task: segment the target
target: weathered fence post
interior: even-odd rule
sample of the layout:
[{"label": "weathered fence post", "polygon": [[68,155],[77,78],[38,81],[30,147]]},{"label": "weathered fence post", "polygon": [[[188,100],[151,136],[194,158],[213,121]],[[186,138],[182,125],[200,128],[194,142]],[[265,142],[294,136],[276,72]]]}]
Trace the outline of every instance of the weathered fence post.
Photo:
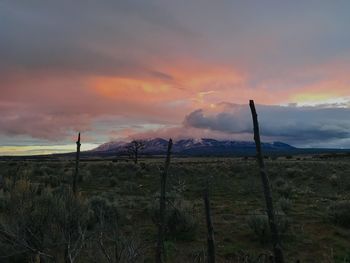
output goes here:
[{"label": "weathered fence post", "polygon": [[258,118],[253,100],[250,100],[250,107],[252,115],[253,120],[254,132],[254,140],[256,145],[257,157],[258,164],[260,169],[260,173],[262,181],[264,193],[265,198],[269,224],[271,230],[273,246],[273,250],[276,263],[284,263],[284,259],[281,247],[277,226],[275,220],[275,216],[270,186],[269,179],[265,169],[265,166],[262,153],[260,137],[259,129]]},{"label": "weathered fence post", "polygon": [[210,263],[215,263],[215,249],[214,234],[212,222],[211,218],[211,214],[209,196],[209,190],[208,181],[207,184],[206,188],[204,192],[204,199],[205,209],[207,228],[207,262]]},{"label": "weathered fence post", "polygon": [[76,143],[77,147],[76,154],[75,171],[73,179],[73,184],[72,188],[74,195],[76,195],[77,187],[77,180],[79,172],[79,168],[80,154],[80,149],[81,145],[80,140],[80,133],[79,131],[78,138],[78,139]]},{"label": "weathered fence post", "polygon": [[172,139],[169,139],[166,158],[164,170],[161,176],[161,181],[160,202],[159,218],[158,233],[158,238],[156,250],[156,263],[163,263],[166,257],[164,249],[164,240],[165,220],[166,198],[165,194],[166,188],[166,182],[170,161],[172,145],[173,144]]}]

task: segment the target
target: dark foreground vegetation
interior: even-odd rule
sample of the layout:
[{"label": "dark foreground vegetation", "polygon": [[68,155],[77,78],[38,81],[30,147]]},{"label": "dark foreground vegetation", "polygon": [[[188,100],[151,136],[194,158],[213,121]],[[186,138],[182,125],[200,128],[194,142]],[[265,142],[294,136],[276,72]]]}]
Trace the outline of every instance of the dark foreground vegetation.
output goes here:
[{"label": "dark foreground vegetation", "polygon": [[[0,262],[154,262],[158,234],[160,182],[165,159],[140,159],[136,165],[131,161],[98,161],[93,162],[81,161],[77,181],[78,189],[75,197],[71,189],[75,167],[74,160],[32,162],[28,161],[0,162],[1,185],[0,196]],[[255,159],[229,158],[174,158],[170,166],[167,179],[164,248],[166,253],[167,262],[207,262],[207,224],[202,192],[209,186],[212,225],[214,229],[216,262],[268,262],[271,251],[271,238],[259,172]],[[286,262],[350,262],[350,160],[346,158],[320,159],[305,157],[280,158],[265,161],[272,189],[277,225]]]}]

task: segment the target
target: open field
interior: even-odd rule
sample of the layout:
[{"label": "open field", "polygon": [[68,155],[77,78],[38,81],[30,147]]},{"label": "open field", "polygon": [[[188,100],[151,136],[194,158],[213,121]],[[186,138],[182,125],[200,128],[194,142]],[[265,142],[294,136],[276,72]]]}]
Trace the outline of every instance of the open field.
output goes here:
[{"label": "open field", "polygon": [[[168,210],[178,211],[181,216],[169,215],[169,222],[176,228],[167,230],[168,235],[166,243],[168,262],[204,262],[206,246],[206,231],[203,198],[203,190],[208,179],[210,188],[210,196],[218,262],[262,262],[253,260],[261,253],[270,254],[269,234],[264,210],[265,206],[258,167],[254,159],[232,158],[172,158],[167,184]],[[350,262],[350,204],[343,200],[350,200],[350,158],[322,159],[305,157],[286,159],[281,157],[274,160],[265,160],[272,188],[275,206],[287,262],[294,262],[298,259],[302,262]],[[118,211],[118,235],[139,248],[139,255],[128,262],[154,262],[154,251],[157,229],[155,222],[160,184],[160,174],[165,161],[161,158],[140,159],[139,164],[123,161],[98,161],[92,162],[84,161],[80,162],[79,201],[90,204],[89,210],[91,215],[91,200],[99,196]],[[19,218],[33,196],[27,193],[35,191],[35,196],[46,195],[52,196],[65,186],[71,186],[74,162],[66,160],[52,162],[8,161],[0,162],[0,173],[3,178],[3,188],[0,194],[0,208],[1,230],[6,229],[15,234],[23,218]],[[109,262],[103,251],[91,239],[85,242],[74,262]],[[46,253],[60,255],[59,245],[54,246],[50,232],[37,226],[34,230],[41,234],[40,249]],[[16,259],[33,258],[33,253],[23,248],[23,252],[8,258],[2,258],[0,262],[12,262]],[[0,254],[4,256],[13,248],[1,238]],[[37,216],[49,226],[47,219],[40,215],[25,215],[32,220]],[[95,227],[87,227],[87,234],[94,231]],[[49,258],[42,256],[42,262],[51,262]],[[253,261],[243,261],[243,257],[250,257]],[[46,247],[43,240],[51,244]],[[38,211],[32,208],[29,213]]]}]

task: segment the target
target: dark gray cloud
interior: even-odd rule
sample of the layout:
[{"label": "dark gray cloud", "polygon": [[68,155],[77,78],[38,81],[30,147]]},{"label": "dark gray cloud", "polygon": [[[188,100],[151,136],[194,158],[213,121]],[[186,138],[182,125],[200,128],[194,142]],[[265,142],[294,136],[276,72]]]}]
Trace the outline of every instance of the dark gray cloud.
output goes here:
[{"label": "dark gray cloud", "polygon": [[37,69],[50,69],[99,74],[128,74],[145,71],[145,75],[162,69],[155,69],[149,65],[150,61],[159,60],[170,64],[180,56],[243,67],[247,71],[254,70],[254,76],[250,81],[251,85],[257,85],[267,79],[275,79],[277,74],[282,79],[290,78],[303,83],[313,81],[315,77],[301,76],[294,72],[301,68],[307,68],[317,64],[324,63],[335,57],[348,58],[350,39],[348,27],[350,20],[348,12],[350,6],[349,1],[339,1],[335,4],[328,1],[315,1],[286,3],[279,1],[236,1],[222,0],[217,3],[210,1],[163,1],[159,0],[141,1],[134,0],[124,1],[70,1],[66,0],[54,1],[24,1],[6,0],[0,2],[0,52],[1,56],[0,67],[2,71],[17,68],[32,70]]},{"label": "dark gray cloud", "polygon": [[[277,106],[257,105],[257,109],[261,128],[261,135],[267,138],[282,140],[299,145],[305,145],[321,143],[321,146],[326,141],[342,140],[350,137],[350,109],[348,108],[328,108],[323,106],[307,107],[285,106]],[[248,105],[242,105],[225,103],[223,108],[220,112],[216,112],[200,109],[193,112],[186,116],[184,123],[186,126],[224,132],[231,134],[243,134],[252,132],[252,123],[250,110]]]},{"label": "dark gray cloud", "polygon": [[[46,70],[103,75],[111,74],[116,75],[154,75],[158,70],[148,63],[150,59],[163,54],[169,54],[170,50],[167,41],[178,42],[182,40],[190,41],[193,37],[192,33],[178,22],[164,7],[160,7],[153,1],[107,1],[103,3],[95,1],[63,1],[52,2],[34,1],[27,2],[17,1],[1,1],[0,6],[0,52],[1,56],[0,70],[4,72],[14,70]],[[165,77],[166,73],[159,72],[159,77]]]}]

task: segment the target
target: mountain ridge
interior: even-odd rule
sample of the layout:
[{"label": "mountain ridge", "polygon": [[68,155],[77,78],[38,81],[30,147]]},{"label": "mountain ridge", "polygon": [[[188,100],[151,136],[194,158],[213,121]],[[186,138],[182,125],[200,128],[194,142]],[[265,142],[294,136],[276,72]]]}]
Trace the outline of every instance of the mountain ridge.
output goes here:
[{"label": "mountain ridge", "polygon": [[[218,140],[210,138],[205,138],[197,139],[189,138],[187,139],[182,139],[174,141],[172,152],[176,154],[195,155],[213,155],[243,153],[255,153],[255,143],[251,141],[223,140]],[[168,141],[163,138],[155,138],[151,139],[142,140],[144,143],[144,148],[140,153],[152,155],[161,154],[166,153]],[[103,144],[92,150],[90,152],[101,153],[105,153],[126,154],[128,146],[130,146],[130,142],[111,141]],[[262,147],[265,152],[286,152],[295,150],[296,148],[286,143],[275,141],[277,142],[266,143],[262,143]]]}]

